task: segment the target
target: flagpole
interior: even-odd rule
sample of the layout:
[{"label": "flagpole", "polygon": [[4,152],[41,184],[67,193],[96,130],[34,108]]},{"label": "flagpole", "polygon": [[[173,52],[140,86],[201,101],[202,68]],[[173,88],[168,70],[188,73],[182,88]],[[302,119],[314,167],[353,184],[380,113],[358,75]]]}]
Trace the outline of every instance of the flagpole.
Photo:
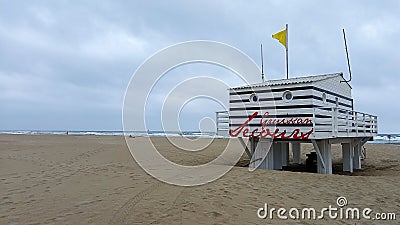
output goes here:
[{"label": "flagpole", "polygon": [[261,45],[261,70],[262,82],[264,82],[264,76],[263,61],[263,52],[262,43]]},{"label": "flagpole", "polygon": [[288,32],[288,24],[286,24],[286,78],[289,79],[289,74],[288,59],[288,35],[289,37]]}]

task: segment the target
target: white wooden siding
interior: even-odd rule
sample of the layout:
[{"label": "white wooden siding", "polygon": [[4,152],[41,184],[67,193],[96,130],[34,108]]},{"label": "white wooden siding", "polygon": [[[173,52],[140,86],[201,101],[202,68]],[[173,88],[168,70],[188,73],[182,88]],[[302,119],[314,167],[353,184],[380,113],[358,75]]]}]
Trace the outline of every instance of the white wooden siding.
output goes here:
[{"label": "white wooden siding", "polygon": [[314,86],[322,89],[331,91],[347,97],[350,98],[351,98],[351,87],[345,82],[340,82],[345,80],[340,76],[336,76],[331,78],[314,82],[313,83]]},{"label": "white wooden siding", "polygon": [[323,95],[325,92],[327,101],[326,102],[322,102],[324,101],[318,99],[314,99],[314,104],[317,105],[324,107],[335,107],[336,105],[336,98],[338,98],[339,106],[341,108],[343,108],[352,109],[353,105],[353,104],[352,100],[346,99],[342,97],[335,95],[322,91],[318,90],[314,90],[313,93],[313,95],[319,98],[323,98]]},{"label": "white wooden siding", "polygon": [[[258,134],[262,128],[261,129],[260,121],[265,112],[269,112],[269,116],[264,119],[277,119],[281,120],[283,119],[287,120],[298,117],[292,115],[305,114],[312,115],[313,111],[312,107],[314,103],[312,86],[304,84],[296,84],[298,85],[284,86],[274,86],[273,88],[265,87],[256,87],[252,89],[248,88],[236,90],[236,92],[232,90],[230,92],[230,101],[229,105],[230,109],[229,113],[230,119],[230,126],[233,130],[238,127],[246,121],[253,113],[258,112],[258,117],[251,120],[245,128],[247,128],[251,131],[258,129]],[[269,125],[264,128],[271,130],[269,132],[274,133],[276,129],[279,129],[279,134],[284,131],[286,131],[286,136],[290,135],[294,130],[299,128],[304,133],[312,129],[313,125],[311,124],[307,126],[295,125],[284,125],[279,124],[275,125]],[[282,97],[284,92],[289,90],[291,91],[294,99],[290,101],[284,101]],[[249,99],[254,92],[260,101],[252,103]],[[303,88],[308,87],[306,90],[292,90],[292,88]],[[300,118],[304,119],[312,120],[312,116],[302,117]],[[261,109],[251,109],[255,107],[260,107]],[[262,109],[264,107],[273,108],[271,109]],[[270,90],[270,92],[265,93],[266,90]],[[300,97],[306,99],[295,99]],[[263,101],[263,99],[268,99],[267,101]],[[234,118],[239,116],[242,118]],[[285,107],[290,107],[286,109]],[[277,116],[280,118],[275,118]]]},{"label": "white wooden siding", "polygon": [[[317,139],[339,137],[352,137],[356,136],[371,137],[377,135],[377,117],[372,115],[353,111],[353,101],[351,97],[351,87],[346,83],[342,77],[343,76],[323,76],[322,79],[310,78],[311,81],[305,81],[309,78],[304,78],[305,82],[283,81],[282,85],[274,81],[274,85],[270,86],[259,84],[255,86],[230,89],[229,118],[229,124],[231,129],[235,129],[245,122],[253,113],[258,112],[258,117],[249,122],[248,127],[250,132],[255,129],[261,129],[260,119],[265,112],[269,112],[268,119],[283,119],[287,120],[293,118],[309,119],[313,122],[310,125],[298,124],[267,126],[272,133],[277,128],[281,132],[285,129],[288,136],[295,128],[305,133],[311,129],[314,131],[309,139]],[[288,90],[292,92],[293,98],[290,102],[282,99],[283,93]],[[259,102],[252,102],[249,98],[254,93],[258,96]],[[323,101],[323,93],[326,93],[326,102]],[[338,100],[338,108],[336,105],[336,97]],[[264,102],[263,99],[269,99]]]},{"label": "white wooden siding", "polygon": [[[282,99],[282,96],[285,91],[291,89],[286,89],[283,91],[274,92],[268,93],[259,93],[253,92],[260,98],[277,98]],[[230,96],[230,100],[240,100],[240,99],[244,100],[248,100],[251,94],[236,94],[231,92]],[[313,94],[313,90],[311,89],[307,90],[296,90],[291,92],[295,95],[293,96],[304,96],[311,95]]]}]

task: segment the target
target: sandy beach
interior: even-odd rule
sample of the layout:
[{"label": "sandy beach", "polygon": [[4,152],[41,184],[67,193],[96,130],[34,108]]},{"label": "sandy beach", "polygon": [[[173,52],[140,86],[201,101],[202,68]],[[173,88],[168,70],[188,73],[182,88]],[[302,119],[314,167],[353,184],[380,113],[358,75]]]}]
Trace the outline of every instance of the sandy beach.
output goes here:
[{"label": "sandy beach", "polygon": [[[156,180],[141,169],[131,156],[123,137],[113,136],[16,135],[0,135],[0,224],[267,224],[319,224],[323,223],[336,224],[396,224],[396,221],[315,220],[301,220],[261,219],[257,217],[257,210],[266,203],[274,207],[296,208],[307,207],[321,208],[336,204],[336,199],[340,196],[346,196],[349,205],[362,208],[369,207],[375,212],[395,212],[399,217],[400,199],[400,146],[392,145],[366,145],[368,158],[363,161],[363,169],[351,175],[340,173],[341,152],[339,146],[333,145],[334,175],[327,175],[299,172],[258,170],[251,172],[244,166],[248,160],[244,155],[237,166],[218,180],[204,185],[193,187],[183,187],[170,185]],[[194,153],[182,153],[173,148],[165,138],[153,138],[163,155],[180,163],[201,164],[211,160],[216,157],[227,140],[217,139],[206,150]],[[302,145],[303,162],[306,153],[312,149],[311,145]],[[132,140],[140,147],[141,136]]]}]

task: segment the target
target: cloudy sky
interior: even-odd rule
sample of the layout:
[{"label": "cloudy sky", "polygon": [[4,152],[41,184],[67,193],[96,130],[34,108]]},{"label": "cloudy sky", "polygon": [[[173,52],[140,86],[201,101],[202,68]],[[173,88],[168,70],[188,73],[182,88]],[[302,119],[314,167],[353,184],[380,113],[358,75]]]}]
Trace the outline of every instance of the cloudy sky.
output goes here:
[{"label": "cloudy sky", "polygon": [[[213,40],[231,45],[241,50],[259,63],[259,45],[263,42],[265,71],[268,79],[283,78],[285,73],[284,48],[270,35],[284,28],[285,23],[289,23],[290,77],[337,72],[348,74],[341,29],[346,28],[353,75],[352,87],[356,110],[379,115],[379,132],[399,132],[398,116],[400,111],[398,88],[400,84],[399,74],[400,68],[399,40],[400,34],[400,1],[376,1],[369,0],[351,1],[281,1],[108,1],[97,1],[1,1],[0,16],[0,130],[122,130],[121,114],[125,90],[134,72],[146,59],[159,50],[173,44],[191,40]],[[190,76],[211,75],[223,80],[229,85],[237,85],[241,83],[228,72],[211,65],[187,65],[165,75],[152,94],[152,111],[148,115],[149,129],[160,129],[160,116],[157,112],[165,96],[176,84]],[[182,129],[198,130],[199,119],[212,115],[222,107],[215,102],[200,99],[184,106],[180,121]],[[199,85],[209,93],[215,93],[227,101],[228,93],[216,86]]]}]

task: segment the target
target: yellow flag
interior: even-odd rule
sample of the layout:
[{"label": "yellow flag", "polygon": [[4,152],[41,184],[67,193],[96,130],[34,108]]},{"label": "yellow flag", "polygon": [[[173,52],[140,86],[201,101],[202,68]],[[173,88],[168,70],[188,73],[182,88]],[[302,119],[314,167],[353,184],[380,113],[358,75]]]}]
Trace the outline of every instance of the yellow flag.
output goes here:
[{"label": "yellow flag", "polygon": [[280,31],[272,35],[272,38],[274,38],[278,40],[281,44],[285,46],[286,49],[287,46],[286,45],[287,41],[286,43],[287,34],[286,29],[281,31]]}]

